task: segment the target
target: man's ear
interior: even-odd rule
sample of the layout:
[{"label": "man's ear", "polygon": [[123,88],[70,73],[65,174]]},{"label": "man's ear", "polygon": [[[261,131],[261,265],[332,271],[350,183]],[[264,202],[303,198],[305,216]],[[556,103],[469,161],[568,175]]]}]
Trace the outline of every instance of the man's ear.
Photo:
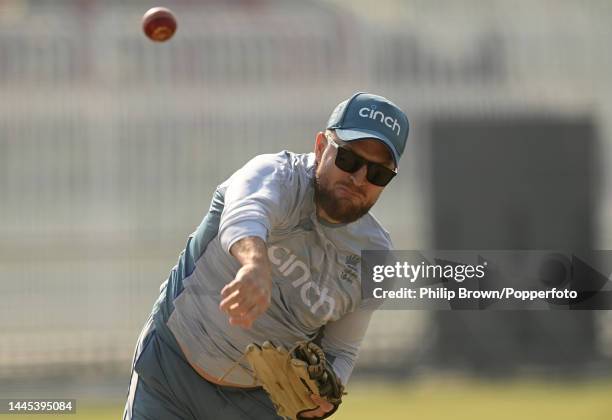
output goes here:
[{"label": "man's ear", "polygon": [[315,147],[314,149],[316,161],[318,163],[320,163],[322,158],[323,153],[327,145],[327,138],[326,138],[324,133],[322,132],[318,132],[315,139]]}]

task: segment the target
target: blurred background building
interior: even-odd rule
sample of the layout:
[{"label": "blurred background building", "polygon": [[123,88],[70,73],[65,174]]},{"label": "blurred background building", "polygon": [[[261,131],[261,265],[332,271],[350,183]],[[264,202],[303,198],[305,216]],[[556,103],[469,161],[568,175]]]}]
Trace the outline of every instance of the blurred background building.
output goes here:
[{"label": "blurred background building", "polygon": [[[390,232],[398,249],[612,249],[612,66],[612,3],[606,1],[516,0],[301,1],[297,0],[167,1],[179,19],[179,31],[170,42],[157,45],[143,37],[139,19],[152,1],[0,0],[0,382],[11,385],[28,378],[63,377],[89,371],[126,382],[135,339],[188,236],[202,220],[215,187],[254,155],[286,149],[298,152],[312,151],[315,133],[322,129],[334,105],[357,90],[384,94],[405,110],[411,121],[410,141],[397,178],[373,210]],[[607,373],[612,349],[612,317],[606,312],[525,313],[392,311],[377,313],[368,333],[356,374],[385,373],[408,377],[424,370],[451,369],[484,374],[559,373]]]}]

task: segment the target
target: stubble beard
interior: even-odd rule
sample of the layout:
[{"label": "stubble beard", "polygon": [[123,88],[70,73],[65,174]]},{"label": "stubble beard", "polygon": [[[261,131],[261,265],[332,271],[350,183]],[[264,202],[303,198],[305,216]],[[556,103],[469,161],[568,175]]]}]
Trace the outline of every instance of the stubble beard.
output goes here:
[{"label": "stubble beard", "polygon": [[350,223],[359,219],[369,212],[373,204],[369,205],[355,205],[352,200],[343,197],[339,198],[334,195],[333,189],[327,186],[324,180],[315,172],[314,181],[314,199],[317,209],[322,209],[328,217],[340,223]]}]

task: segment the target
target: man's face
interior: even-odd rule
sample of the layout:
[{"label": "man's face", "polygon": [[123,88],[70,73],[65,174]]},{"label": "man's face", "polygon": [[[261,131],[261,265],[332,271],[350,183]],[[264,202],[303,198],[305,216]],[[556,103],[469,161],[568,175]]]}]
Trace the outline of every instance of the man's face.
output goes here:
[{"label": "man's face", "polygon": [[[346,172],[338,168],[335,164],[337,150],[327,139],[324,133],[320,132],[316,136],[315,152],[317,164],[315,175],[315,202],[319,216],[330,223],[350,223],[365,215],[378,199],[384,187],[374,185],[366,179],[367,165],[363,165],[360,169],[353,173]],[[378,140],[366,139],[345,143],[338,139],[331,131],[327,134],[338,144],[350,150],[361,157],[375,163],[380,163],[394,170],[393,159],[387,147]]]}]

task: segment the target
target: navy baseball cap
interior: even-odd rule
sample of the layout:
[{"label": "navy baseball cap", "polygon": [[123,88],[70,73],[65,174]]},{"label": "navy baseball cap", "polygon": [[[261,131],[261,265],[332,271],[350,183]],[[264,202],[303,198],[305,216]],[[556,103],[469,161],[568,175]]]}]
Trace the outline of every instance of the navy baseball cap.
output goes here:
[{"label": "navy baseball cap", "polygon": [[340,139],[346,142],[364,139],[377,139],[386,145],[391,152],[397,167],[406,144],[409,130],[409,123],[408,119],[402,110],[386,98],[372,94],[359,92],[337,105],[330,117],[327,124],[327,129],[332,129]]}]

